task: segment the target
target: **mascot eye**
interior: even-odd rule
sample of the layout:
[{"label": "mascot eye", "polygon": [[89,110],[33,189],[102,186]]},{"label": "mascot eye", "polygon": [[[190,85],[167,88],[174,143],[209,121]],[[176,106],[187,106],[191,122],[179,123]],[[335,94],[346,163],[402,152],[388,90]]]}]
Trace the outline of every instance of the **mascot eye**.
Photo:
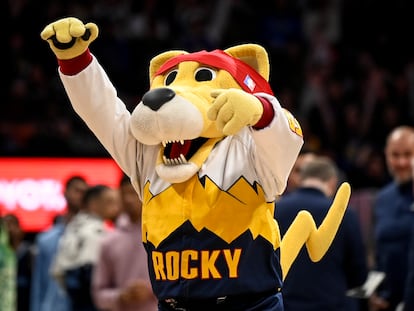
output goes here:
[{"label": "mascot eye", "polygon": [[175,69],[168,73],[166,77],[165,78],[165,85],[170,85],[175,79],[177,75],[178,71],[179,70]]},{"label": "mascot eye", "polygon": [[200,82],[203,81],[210,81],[216,78],[216,71],[210,68],[204,67],[200,67],[202,68],[198,68],[195,73],[195,80]]}]

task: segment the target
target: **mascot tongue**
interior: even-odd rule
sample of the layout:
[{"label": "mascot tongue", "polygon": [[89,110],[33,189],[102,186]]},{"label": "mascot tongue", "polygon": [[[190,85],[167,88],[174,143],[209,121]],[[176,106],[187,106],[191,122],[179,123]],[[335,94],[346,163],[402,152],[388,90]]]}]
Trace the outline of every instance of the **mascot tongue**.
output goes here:
[{"label": "mascot tongue", "polygon": [[187,155],[190,149],[191,144],[191,140],[185,140],[183,145],[179,142],[176,142],[172,143],[172,144],[169,156],[170,159],[179,158],[181,153],[182,154],[185,156]]}]

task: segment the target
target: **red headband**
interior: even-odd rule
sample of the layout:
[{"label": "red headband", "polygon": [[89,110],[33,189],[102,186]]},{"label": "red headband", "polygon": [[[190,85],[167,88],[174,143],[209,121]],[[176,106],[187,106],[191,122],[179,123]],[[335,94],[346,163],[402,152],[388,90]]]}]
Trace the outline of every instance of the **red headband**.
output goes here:
[{"label": "red headband", "polygon": [[269,84],[259,73],[247,64],[240,60],[228,54],[221,50],[215,50],[210,52],[203,51],[175,56],[167,61],[159,68],[155,74],[155,76],[162,74],[174,67],[178,64],[185,61],[195,61],[205,65],[211,66],[211,67],[225,70],[231,74],[238,83],[242,89],[249,93],[263,92],[272,95],[273,93]]}]

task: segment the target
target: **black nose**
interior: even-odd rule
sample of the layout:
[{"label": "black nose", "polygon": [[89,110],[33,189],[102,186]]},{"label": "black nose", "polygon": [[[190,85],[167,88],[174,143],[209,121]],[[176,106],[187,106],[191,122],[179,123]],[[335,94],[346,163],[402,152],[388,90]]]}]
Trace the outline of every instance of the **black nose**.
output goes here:
[{"label": "black nose", "polygon": [[147,106],[153,110],[156,111],[161,107],[167,102],[171,100],[176,94],[175,93],[172,89],[168,88],[156,88],[145,93],[142,99],[143,104]]}]

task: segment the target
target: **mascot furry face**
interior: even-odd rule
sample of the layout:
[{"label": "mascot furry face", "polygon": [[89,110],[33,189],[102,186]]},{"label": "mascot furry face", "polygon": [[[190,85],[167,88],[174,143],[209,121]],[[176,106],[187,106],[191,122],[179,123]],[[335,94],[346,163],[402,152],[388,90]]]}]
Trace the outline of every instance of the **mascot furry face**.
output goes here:
[{"label": "mascot furry face", "polygon": [[[151,90],[144,95],[141,103],[137,106],[132,114],[131,123],[131,131],[138,141],[149,145],[162,144],[156,167],[158,175],[163,179],[172,183],[183,182],[198,172],[214,146],[225,135],[215,121],[215,113],[213,103],[222,95],[223,91],[231,89],[238,90],[242,89],[246,92],[245,97],[253,96],[248,94],[260,92],[273,94],[267,81],[269,76],[269,64],[266,51],[260,46],[252,44],[238,46],[222,51],[189,53],[182,51],[171,51],[163,53],[153,58],[150,64],[150,72]],[[227,114],[224,118],[229,121],[235,116],[233,110],[222,112]]]},{"label": "mascot furry face", "polygon": [[221,50],[188,53],[184,51],[170,51],[162,53],[151,60],[149,71],[151,87],[132,113],[128,111],[97,59],[89,50],[89,44],[98,37],[98,26],[92,23],[85,24],[77,18],[69,17],[53,22],[45,27],[41,34],[42,39],[47,41],[58,60],[60,77],[73,108],[130,178],[143,203],[142,222],[142,239],[148,254],[148,266],[153,290],[161,304],[169,310],[210,310],[218,308],[216,304],[220,301],[220,310],[283,310],[280,288],[295,258],[305,243],[311,260],[318,261],[326,253],[339,227],[350,196],[350,186],[345,183],[339,189],[330,211],[321,226],[317,228],[311,215],[304,211],[299,213],[282,240],[274,216],[274,200],[285,190],[287,178],[303,143],[302,133],[299,124],[291,114],[280,105],[269,85],[269,62],[265,48],[255,44],[244,44]]}]

